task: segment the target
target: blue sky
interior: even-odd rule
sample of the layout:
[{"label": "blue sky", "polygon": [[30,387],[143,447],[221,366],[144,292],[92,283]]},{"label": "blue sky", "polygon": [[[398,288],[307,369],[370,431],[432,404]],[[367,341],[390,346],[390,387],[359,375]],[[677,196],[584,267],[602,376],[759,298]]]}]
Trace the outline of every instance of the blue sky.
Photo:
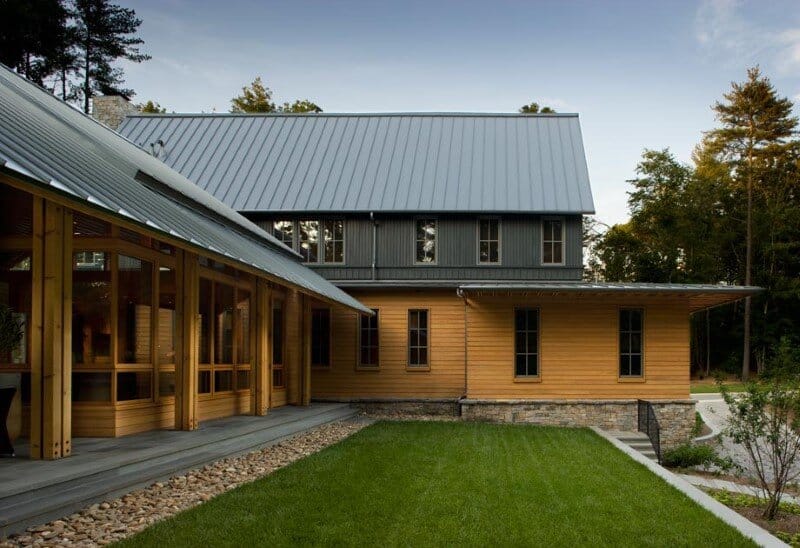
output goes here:
[{"label": "blue sky", "polygon": [[228,111],[230,98],[259,74],[273,90],[278,101],[309,98],[329,112],[457,111],[484,112],[512,112],[531,100],[550,105],[559,111],[580,113],[598,219],[608,223],[625,221],[628,184],[643,148],[670,148],[681,159],[688,162],[694,145],[715,122],[710,107],[735,80],[743,80],[747,66],[759,64],[782,94],[800,102],[800,1],[751,2],[728,0],[689,2],[681,1],[445,2],[321,1],[263,2],[257,1],[119,0],[121,5],[134,8],[143,21],[140,33],[153,59],[140,65],[125,64],[128,85],[137,91],[137,101],[153,99],[174,112]]}]

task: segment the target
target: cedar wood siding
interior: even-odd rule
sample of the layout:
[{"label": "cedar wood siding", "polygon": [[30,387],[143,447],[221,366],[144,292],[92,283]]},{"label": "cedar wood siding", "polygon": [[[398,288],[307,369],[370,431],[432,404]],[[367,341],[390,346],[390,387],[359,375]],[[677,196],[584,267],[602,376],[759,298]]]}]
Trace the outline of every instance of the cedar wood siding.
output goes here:
[{"label": "cedar wood siding", "polygon": [[[689,304],[682,300],[655,298],[542,297],[538,298],[469,296],[467,338],[469,362],[467,366],[467,397],[475,399],[687,399],[689,395]],[[332,310],[332,363],[330,369],[312,368],[312,396],[321,399],[455,398],[464,395],[465,377],[464,350],[464,303],[453,291],[403,291],[390,292],[354,292],[354,296],[368,306],[379,309],[380,367],[376,370],[363,371],[357,368],[357,314],[346,311]],[[540,378],[535,381],[519,381],[514,379],[514,307],[538,307],[540,311]],[[618,373],[618,309],[624,306],[644,308],[644,380],[620,380]],[[407,313],[410,308],[429,308],[430,338],[430,372],[407,371]]]},{"label": "cedar wood siding", "polygon": [[[457,297],[454,290],[442,291],[429,290],[422,292],[407,291],[397,292],[352,292],[354,296],[367,306],[379,309],[380,366],[377,370],[357,370],[358,332],[357,328],[358,314],[338,308],[331,310],[332,358],[330,368],[311,368],[312,397],[322,399],[421,398],[456,398],[464,395],[464,324],[463,301]],[[429,309],[429,371],[407,371],[408,309]]]},{"label": "cedar wood siding", "polygon": [[[476,297],[470,299],[468,326],[468,398],[480,399],[687,399],[689,395],[689,311],[687,302],[673,299],[612,298],[598,299],[542,298]],[[520,381],[514,379],[514,307],[536,307],[540,308],[539,355],[539,381]],[[626,306],[644,308],[644,379],[620,379],[618,375],[618,309]]]}]

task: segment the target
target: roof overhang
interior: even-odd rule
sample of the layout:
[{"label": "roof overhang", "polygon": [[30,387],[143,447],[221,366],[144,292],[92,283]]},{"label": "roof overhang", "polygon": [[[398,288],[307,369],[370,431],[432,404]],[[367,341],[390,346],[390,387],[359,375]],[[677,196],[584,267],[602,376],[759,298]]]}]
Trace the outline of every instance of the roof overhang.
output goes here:
[{"label": "roof overhang", "polygon": [[612,283],[572,282],[519,282],[517,283],[474,283],[460,284],[457,289],[473,296],[494,296],[514,294],[542,297],[561,297],[616,296],[623,295],[632,297],[674,299],[684,299],[688,301],[690,312],[695,312],[734,302],[763,291],[761,287],[699,284]]}]

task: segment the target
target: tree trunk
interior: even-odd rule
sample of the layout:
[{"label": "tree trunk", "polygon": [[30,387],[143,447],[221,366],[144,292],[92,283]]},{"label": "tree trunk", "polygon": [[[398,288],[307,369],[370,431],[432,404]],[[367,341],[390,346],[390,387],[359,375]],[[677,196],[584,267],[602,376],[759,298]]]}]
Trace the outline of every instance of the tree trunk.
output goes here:
[{"label": "tree trunk", "polygon": [[[748,155],[747,204],[746,227],[746,244],[745,285],[750,287],[751,283],[752,253],[752,218],[753,196],[753,178],[752,169],[753,163],[751,146]],[[744,323],[743,350],[742,373],[742,380],[747,381],[749,376],[750,368],[751,340],[750,340],[752,305],[751,298],[749,295],[745,300]]]}]

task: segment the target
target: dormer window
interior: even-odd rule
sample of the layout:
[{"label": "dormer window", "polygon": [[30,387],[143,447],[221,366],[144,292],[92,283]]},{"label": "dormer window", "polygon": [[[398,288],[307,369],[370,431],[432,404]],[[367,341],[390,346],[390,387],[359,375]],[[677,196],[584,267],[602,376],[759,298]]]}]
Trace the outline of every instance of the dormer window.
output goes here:
[{"label": "dormer window", "polygon": [[293,221],[273,221],[273,236],[291,249],[293,249],[294,231],[294,225]]},{"label": "dormer window", "polygon": [[478,222],[479,226],[478,231],[478,260],[479,264],[500,264],[500,223],[499,219],[480,219]]},{"label": "dormer window", "polygon": [[564,251],[564,226],[563,219],[558,218],[554,218],[542,220],[542,264],[547,265],[560,265],[564,263],[563,257]]},{"label": "dormer window", "polygon": [[416,237],[415,260],[416,264],[432,264],[436,263],[437,243],[437,221],[434,219],[416,219]]}]

